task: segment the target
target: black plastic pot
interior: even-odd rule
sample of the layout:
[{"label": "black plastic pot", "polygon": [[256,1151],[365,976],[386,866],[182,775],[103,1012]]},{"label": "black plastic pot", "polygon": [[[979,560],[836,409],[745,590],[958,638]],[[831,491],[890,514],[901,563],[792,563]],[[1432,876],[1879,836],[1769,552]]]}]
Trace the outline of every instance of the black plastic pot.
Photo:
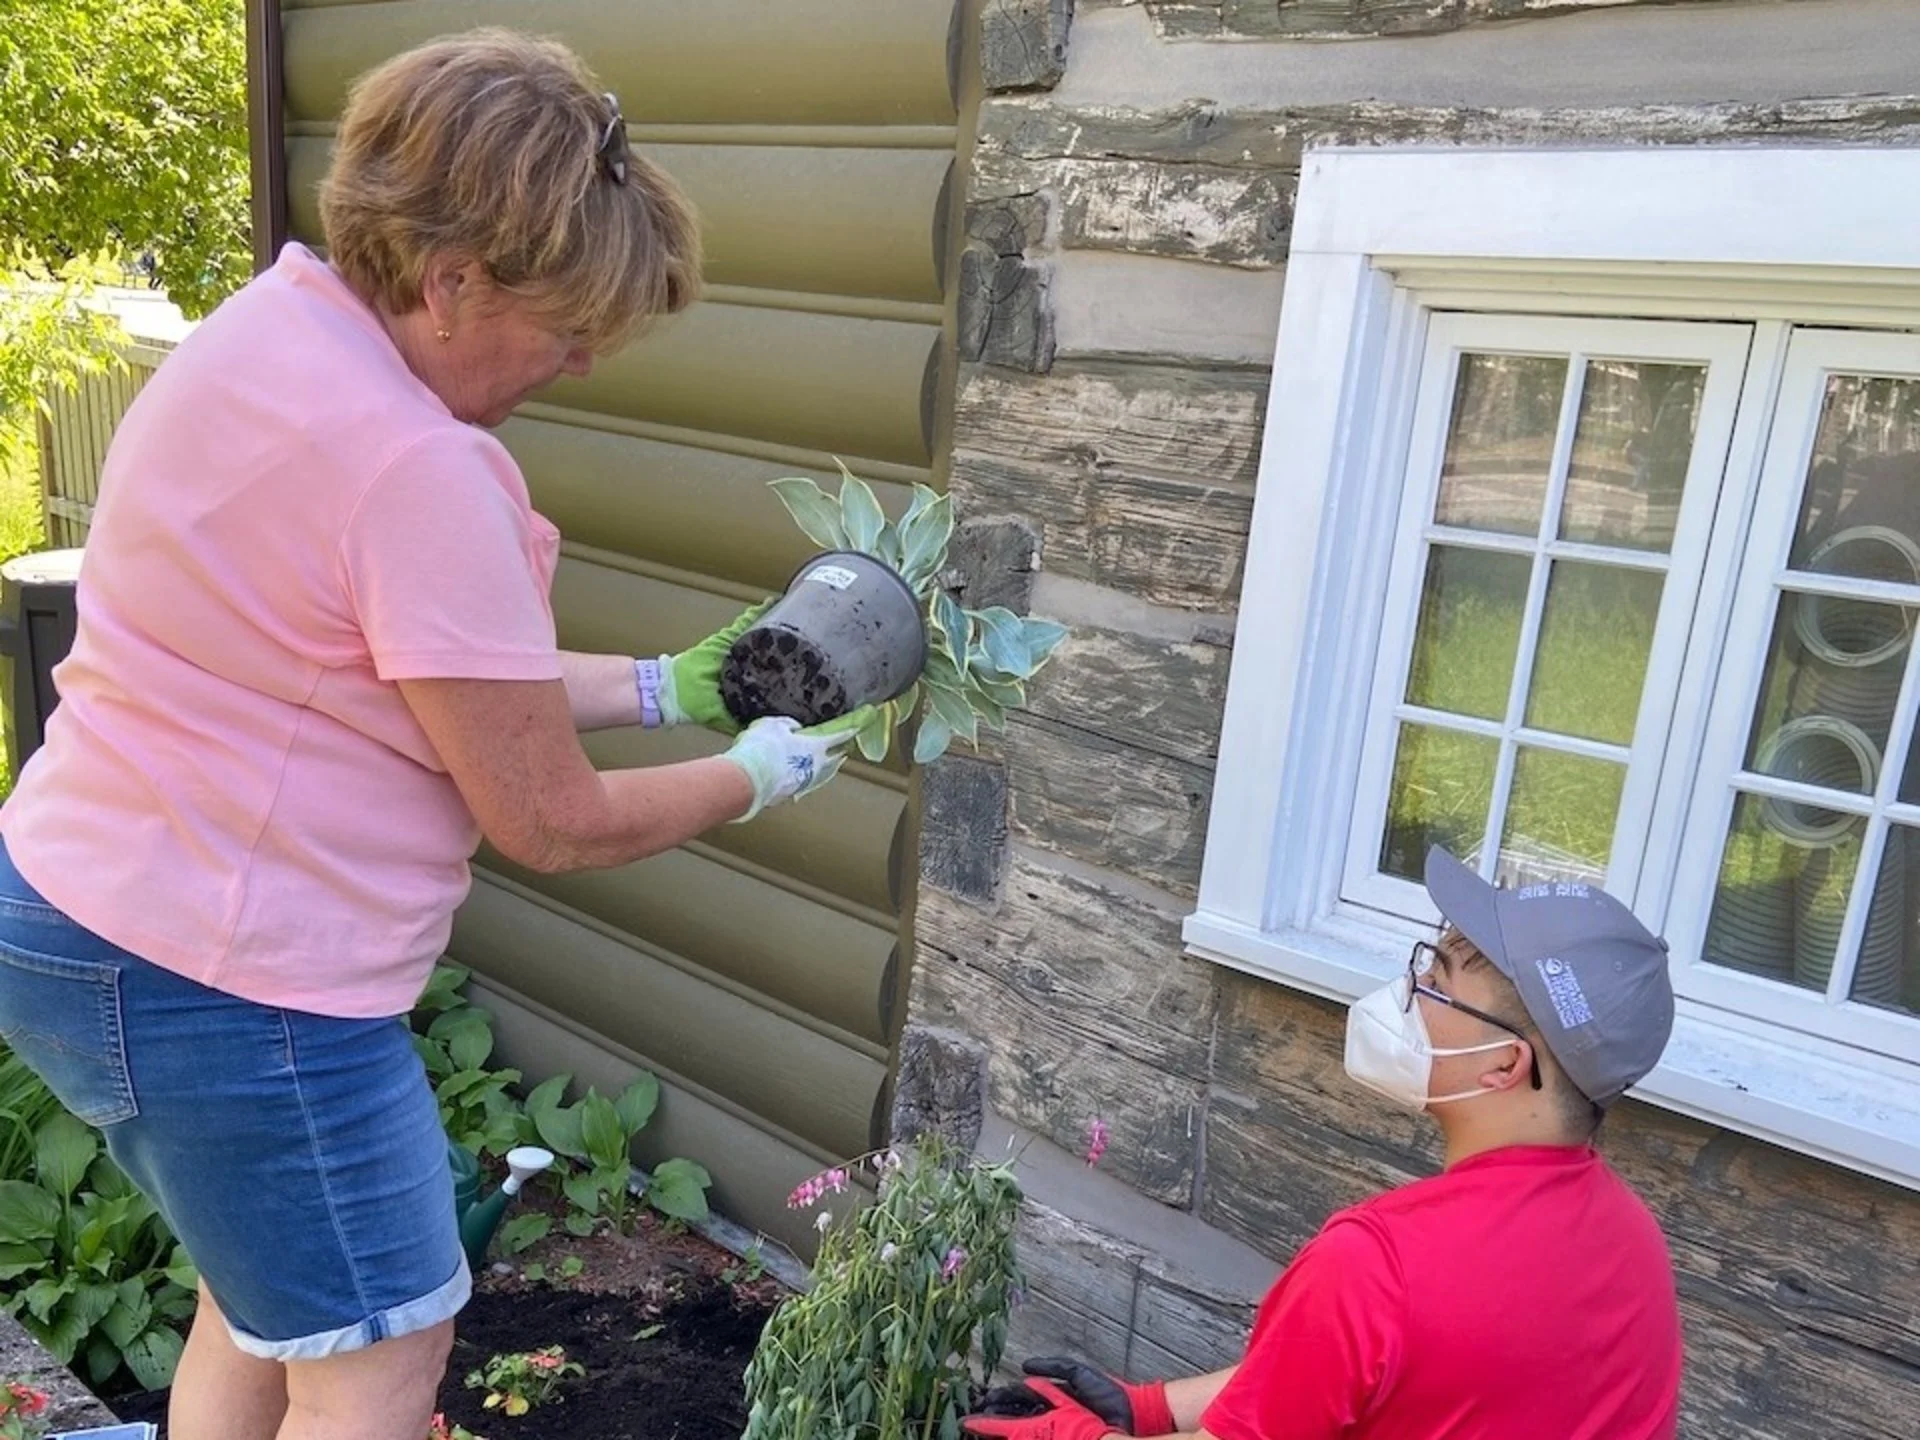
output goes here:
[{"label": "black plastic pot", "polygon": [[928,657],[928,641],[920,602],[903,579],[884,563],[858,552],[835,551],[816,555],[797,571],[782,598],[732,646],[721,672],[721,696],[729,711],[743,725],[767,716],[787,716],[807,725],[821,724],[865,705],[882,703],[903,693],[919,678]]}]

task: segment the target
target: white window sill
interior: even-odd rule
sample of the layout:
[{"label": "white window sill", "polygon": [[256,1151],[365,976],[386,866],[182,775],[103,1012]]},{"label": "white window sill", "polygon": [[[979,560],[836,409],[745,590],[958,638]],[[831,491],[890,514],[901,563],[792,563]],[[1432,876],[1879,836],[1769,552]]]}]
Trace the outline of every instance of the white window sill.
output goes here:
[{"label": "white window sill", "polygon": [[[1920,1191],[1920,1065],[1877,1059],[1777,1029],[1762,1034],[1758,1026],[1682,998],[1672,1039],[1659,1067],[1630,1092],[1634,1098]],[[1404,944],[1386,931],[1350,925],[1351,933],[1264,932],[1204,909],[1187,919],[1183,932],[1189,954],[1345,1003],[1378,985],[1404,963]]]}]

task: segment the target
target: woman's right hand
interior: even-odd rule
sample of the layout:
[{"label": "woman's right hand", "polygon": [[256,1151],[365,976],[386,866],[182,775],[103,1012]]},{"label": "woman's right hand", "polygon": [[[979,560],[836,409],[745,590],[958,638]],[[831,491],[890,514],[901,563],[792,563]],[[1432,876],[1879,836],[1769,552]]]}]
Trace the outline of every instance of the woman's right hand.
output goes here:
[{"label": "woman's right hand", "polygon": [[837,773],[844,760],[844,748],[852,741],[858,726],[848,727],[844,720],[807,730],[788,717],[769,717],[756,721],[739,737],[723,757],[741,767],[754,787],[753,807],[735,823],[753,819],[765,806],[804,796],[825,785]]}]

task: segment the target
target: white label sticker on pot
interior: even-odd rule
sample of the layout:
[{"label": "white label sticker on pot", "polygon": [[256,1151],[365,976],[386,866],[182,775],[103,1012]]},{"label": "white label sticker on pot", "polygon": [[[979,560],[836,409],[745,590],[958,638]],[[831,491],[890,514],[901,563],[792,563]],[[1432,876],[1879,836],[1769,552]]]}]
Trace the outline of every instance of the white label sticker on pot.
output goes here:
[{"label": "white label sticker on pot", "polygon": [[858,577],[855,571],[833,565],[824,565],[814,569],[806,576],[807,580],[825,584],[837,590],[844,590],[854,584]]}]

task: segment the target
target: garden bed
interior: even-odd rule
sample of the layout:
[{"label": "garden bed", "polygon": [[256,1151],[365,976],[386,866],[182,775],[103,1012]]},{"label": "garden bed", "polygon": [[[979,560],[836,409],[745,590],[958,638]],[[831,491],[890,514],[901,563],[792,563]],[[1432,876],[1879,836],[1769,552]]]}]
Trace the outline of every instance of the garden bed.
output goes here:
[{"label": "garden bed", "polygon": [[[476,1278],[476,1295],[457,1321],[454,1353],[439,1398],[446,1419],[490,1440],[551,1440],[588,1435],[610,1440],[737,1440],[747,1423],[741,1378],[769,1314],[785,1291],[778,1283],[716,1245],[646,1214],[631,1237],[604,1233],[582,1240],[562,1233],[541,1241],[507,1267],[497,1265]],[[483,1408],[483,1391],[466,1387],[466,1377],[494,1355],[529,1351],[560,1345],[587,1373],[566,1383],[560,1399],[513,1418]],[[154,1420],[164,1434],[165,1392],[111,1400],[122,1418]]]}]

